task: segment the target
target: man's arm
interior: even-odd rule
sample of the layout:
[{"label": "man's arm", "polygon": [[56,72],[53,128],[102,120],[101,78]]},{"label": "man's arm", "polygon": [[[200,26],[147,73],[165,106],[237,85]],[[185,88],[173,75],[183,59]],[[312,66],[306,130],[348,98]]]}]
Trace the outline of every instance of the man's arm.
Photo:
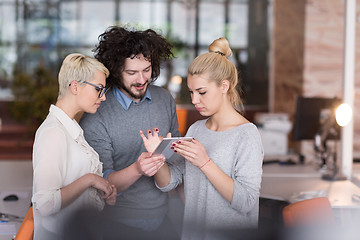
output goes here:
[{"label": "man's arm", "polygon": [[136,162],[135,162],[128,167],[118,171],[111,172],[108,176],[108,180],[116,186],[119,193],[120,192],[124,191],[128,188],[133,184],[143,175],[151,177],[164,165],[165,159],[163,155],[152,156],[152,153],[144,152],[139,157]]},{"label": "man's arm", "polygon": [[153,157],[151,153],[142,153],[134,163],[123,169],[115,171],[113,156],[114,153],[113,144],[104,120],[99,113],[93,114],[84,114],[80,120],[80,124],[84,131],[84,135],[89,144],[90,144],[99,155],[100,159],[103,163],[104,171],[104,177],[108,179],[117,188],[117,192],[120,193],[127,189],[139,179],[142,175],[149,176],[153,176],[163,164],[165,160],[163,156],[155,156]]}]

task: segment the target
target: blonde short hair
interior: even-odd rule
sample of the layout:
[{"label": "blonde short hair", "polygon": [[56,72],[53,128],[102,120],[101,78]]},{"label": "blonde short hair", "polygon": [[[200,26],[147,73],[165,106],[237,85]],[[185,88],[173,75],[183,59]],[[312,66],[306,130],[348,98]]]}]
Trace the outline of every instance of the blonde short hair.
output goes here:
[{"label": "blonde short hair", "polygon": [[219,86],[223,80],[228,80],[230,84],[228,94],[233,107],[239,112],[242,113],[244,109],[243,107],[243,103],[240,97],[240,93],[237,88],[238,82],[238,72],[235,65],[228,59],[232,54],[228,41],[222,37],[212,42],[208,47],[209,53],[205,53],[195,58],[188,68],[188,74],[192,76],[192,75],[196,75],[207,74],[210,78],[211,81],[215,81]]},{"label": "blonde short hair", "polygon": [[100,62],[94,58],[78,53],[72,53],[65,57],[64,59],[58,75],[59,87],[59,94],[58,98],[65,96],[67,92],[72,81],[76,81],[80,83],[84,83],[86,81],[91,81],[93,78],[97,69],[105,74],[106,78],[109,76],[109,72],[107,68]]}]

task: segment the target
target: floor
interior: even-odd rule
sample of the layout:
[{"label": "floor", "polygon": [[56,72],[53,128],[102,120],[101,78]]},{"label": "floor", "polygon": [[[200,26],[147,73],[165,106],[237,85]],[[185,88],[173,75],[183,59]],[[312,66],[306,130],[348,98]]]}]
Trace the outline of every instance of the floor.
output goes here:
[{"label": "floor", "polygon": [[[31,202],[32,180],[32,162],[29,160],[0,160],[0,213],[12,214],[16,216],[23,217],[25,216]],[[282,224],[281,214],[282,208],[288,204],[289,202],[272,200],[271,199],[261,198],[260,201],[260,214],[259,223],[260,227],[278,226]],[[15,202],[5,202],[1,199],[7,195],[13,193],[19,195],[19,200]],[[353,170],[355,183],[357,179],[360,187],[360,164],[354,164]],[[3,223],[0,226],[0,240],[8,240],[12,239],[1,234]],[[179,206],[179,199],[172,199],[172,206]],[[15,224],[16,231],[21,224]],[[271,172],[267,172],[267,174],[271,174]],[[177,215],[175,219],[179,219]]]}]

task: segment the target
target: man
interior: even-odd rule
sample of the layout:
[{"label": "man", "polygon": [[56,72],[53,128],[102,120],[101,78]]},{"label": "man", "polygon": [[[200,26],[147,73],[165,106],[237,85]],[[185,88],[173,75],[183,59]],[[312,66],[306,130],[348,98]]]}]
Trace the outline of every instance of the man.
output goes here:
[{"label": "man", "polygon": [[110,223],[106,225],[110,233],[119,236],[115,233],[127,234],[132,238],[145,236],[149,239],[162,237],[160,238],[167,239],[172,236],[164,235],[172,228],[165,219],[167,211],[167,194],[158,190],[154,183],[153,176],[163,164],[165,160],[162,156],[154,156],[146,151],[138,131],[155,131],[164,137],[169,132],[174,136],[180,136],[176,112],[176,105],[170,93],[164,89],[150,84],[160,75],[160,64],[173,57],[172,46],[167,40],[153,30],[139,31],[114,26],[109,28],[99,36],[100,42],[94,51],[95,57],[109,69],[110,73],[107,81],[112,89],[106,94],[107,100],[102,103],[96,114],[84,114],[80,122],[86,139],[89,143],[98,153],[103,164],[104,175],[110,182],[116,186],[119,193],[115,206],[108,206],[104,209],[106,218],[110,219]]}]

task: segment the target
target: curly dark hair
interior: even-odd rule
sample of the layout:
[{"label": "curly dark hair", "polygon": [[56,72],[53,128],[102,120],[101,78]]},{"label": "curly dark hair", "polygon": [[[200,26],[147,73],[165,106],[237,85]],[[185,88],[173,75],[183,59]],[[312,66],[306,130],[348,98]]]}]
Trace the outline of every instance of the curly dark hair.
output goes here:
[{"label": "curly dark hair", "polygon": [[154,82],[158,77],[160,73],[160,65],[164,62],[174,57],[172,50],[173,45],[170,43],[163,37],[152,29],[148,29],[144,31],[132,30],[122,27],[116,26],[112,26],[99,36],[99,43],[93,51],[95,58],[104,64],[110,72],[110,74],[107,80],[109,86],[118,87],[122,85],[118,82],[123,80],[121,74],[124,69],[125,59],[131,57],[131,58],[135,57],[139,54],[143,54],[145,58],[150,60],[152,67],[151,82]]}]

